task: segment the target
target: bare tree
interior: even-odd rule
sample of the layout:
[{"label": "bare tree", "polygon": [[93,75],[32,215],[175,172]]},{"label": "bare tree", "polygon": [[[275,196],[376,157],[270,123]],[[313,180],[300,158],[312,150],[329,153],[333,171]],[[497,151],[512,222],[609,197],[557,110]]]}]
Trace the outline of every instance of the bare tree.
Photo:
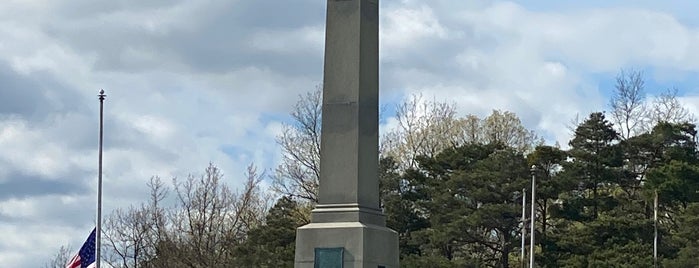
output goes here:
[{"label": "bare tree", "polygon": [[58,251],[48,262],[44,264],[43,268],[64,268],[68,262],[75,254],[71,248],[72,247],[65,245],[67,246],[61,246]]},{"label": "bare tree", "polygon": [[619,132],[622,139],[627,139],[643,132],[648,129],[648,111],[645,99],[644,91],[645,83],[642,72],[633,70],[626,72],[622,70],[616,77],[615,91],[610,101],[610,106],[612,110],[612,119],[614,124]]},{"label": "bare tree", "polygon": [[151,191],[149,202],[138,206],[131,206],[127,209],[118,209],[111,213],[105,221],[105,227],[103,230],[104,237],[106,241],[105,245],[106,249],[105,260],[113,267],[135,268],[140,267],[147,267],[150,260],[156,257],[157,253],[156,250],[159,241],[165,240],[165,208],[161,207],[161,202],[167,195],[167,189],[162,182],[160,178],[156,176],[151,178],[148,185]]},{"label": "bare tree", "polygon": [[610,106],[612,110],[612,121],[623,140],[639,134],[650,131],[653,126],[660,122],[669,122],[673,123],[692,122],[697,119],[678,101],[677,96],[678,91],[676,88],[668,89],[658,95],[651,101],[646,101],[645,96],[645,83],[642,72],[638,71],[633,71],[626,72],[622,70],[618,75],[616,79],[615,91],[610,101]]},{"label": "bare tree", "polygon": [[271,205],[270,201],[274,198],[268,193],[263,191],[259,186],[265,175],[257,172],[257,168],[251,164],[247,168],[245,185],[243,189],[237,192],[233,195],[234,199],[233,206],[234,213],[231,223],[235,226],[236,242],[242,241],[246,236],[248,231],[264,223],[267,212]]},{"label": "bare tree", "polygon": [[652,109],[650,115],[650,121],[654,125],[660,122],[678,123],[691,122],[695,122],[696,120],[695,116],[686,108],[681,104],[677,98],[678,88],[671,88],[673,89],[668,89],[659,95],[655,97],[652,103]]},{"label": "bare tree", "polygon": [[173,178],[173,182],[178,202],[178,210],[171,213],[173,231],[172,236],[175,243],[180,247],[177,251],[179,259],[186,265],[191,266],[198,264],[209,267],[221,267],[225,252],[216,249],[221,249],[226,236],[234,232],[233,224],[226,220],[234,217],[233,205],[234,201],[232,194],[228,187],[221,183],[223,175],[218,168],[210,164],[203,176],[197,177],[191,175],[182,183]]},{"label": "bare tree", "polygon": [[482,120],[474,115],[467,115],[466,117],[461,119],[462,125],[463,136],[466,143],[479,143],[483,140],[482,125]]},{"label": "bare tree", "polygon": [[577,128],[582,122],[581,118],[579,113],[576,113],[575,117],[569,120],[569,122],[565,125],[571,135],[575,135],[574,134]]},{"label": "bare tree", "polygon": [[[270,198],[260,186],[264,174],[259,174],[253,165],[248,166],[245,183],[242,189],[234,192],[223,182],[223,173],[211,163],[201,176],[190,176],[182,182],[172,179],[175,192],[174,200],[168,200],[168,189],[158,177],[153,177],[148,185],[152,192],[148,203],[114,211],[105,221],[106,259],[112,267],[234,267],[235,258],[232,254],[234,248],[245,239],[249,230],[263,223],[268,207]],[[163,206],[164,201],[174,202],[173,206]]]},{"label": "bare tree", "polygon": [[285,126],[281,135],[277,137],[277,143],[281,146],[282,152],[281,164],[277,167],[273,176],[273,189],[278,193],[314,203],[317,202],[317,191],[320,174],[320,148],[322,101],[322,87],[319,86],[313,91],[301,96],[291,113],[294,122]]},{"label": "bare tree", "polygon": [[483,139],[482,143],[497,143],[509,146],[521,152],[530,152],[535,146],[543,144],[543,139],[537,136],[534,131],[527,129],[516,114],[508,111],[493,110],[492,114],[484,118],[481,129]]},{"label": "bare tree", "polygon": [[398,123],[397,128],[387,132],[382,138],[382,144],[381,151],[383,156],[389,156],[395,159],[399,165],[399,169],[403,170],[417,167],[417,156],[432,157],[445,149],[461,146],[468,143],[500,143],[524,152],[532,149],[543,142],[534,132],[525,128],[519,118],[513,112],[494,110],[492,114],[482,119],[474,115],[459,117],[457,113],[455,104],[435,101],[425,101],[421,95],[413,95],[397,106],[396,119]]},{"label": "bare tree", "polygon": [[385,156],[390,156],[397,160],[402,170],[417,167],[417,157],[422,155],[427,156],[432,156],[447,148],[458,146],[464,143],[467,138],[461,135],[463,122],[457,117],[455,105],[434,100],[430,101],[425,101],[420,94],[411,96],[397,106],[396,119],[398,123],[397,128],[386,133],[382,138],[381,153]]},{"label": "bare tree", "polygon": [[146,237],[151,227],[148,218],[149,214],[146,207],[139,208],[131,206],[127,210],[119,209],[115,210],[105,221],[105,227],[104,236],[107,241],[107,246],[111,249],[113,254],[109,255],[105,254],[106,260],[111,265],[115,267],[140,267],[139,264],[146,260],[143,258],[147,255],[145,251],[149,250]]},{"label": "bare tree", "polygon": [[173,229],[168,233],[177,256],[171,256],[186,266],[191,267],[232,267],[234,258],[232,254],[233,248],[241,243],[245,238],[248,230],[262,223],[268,207],[267,198],[261,195],[261,190],[259,186],[263,176],[257,173],[253,165],[248,166],[246,185],[241,191],[233,192],[222,182],[223,173],[211,163],[203,175],[199,177],[190,176],[183,182],[173,181],[177,198],[177,209],[170,214],[170,224]]}]

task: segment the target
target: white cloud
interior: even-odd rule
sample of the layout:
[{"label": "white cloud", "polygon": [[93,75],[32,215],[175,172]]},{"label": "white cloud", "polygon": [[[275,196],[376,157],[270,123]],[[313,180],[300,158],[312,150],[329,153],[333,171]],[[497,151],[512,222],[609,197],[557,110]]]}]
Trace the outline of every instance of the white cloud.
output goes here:
[{"label": "white cloud", "polygon": [[699,115],[699,87],[695,88],[694,89],[694,93],[691,95],[685,96],[683,97],[679,97],[678,100],[691,114],[695,115]]},{"label": "white cloud", "polygon": [[91,230],[90,227],[83,226],[84,229],[78,231],[71,227],[52,225],[54,224],[14,225],[0,224],[0,232],[3,233],[3,238],[0,242],[0,248],[4,248],[0,253],[0,261],[2,261],[4,266],[11,267],[37,267],[48,261],[58,250],[60,246],[56,246],[57,242],[62,243],[65,245],[71,244],[73,249],[79,248]]},{"label": "white cloud", "polygon": [[533,47],[532,51],[549,57],[563,57],[570,62],[592,71],[617,72],[620,66],[650,64],[666,68],[671,67],[694,70],[698,68],[694,49],[698,45],[697,31],[679,23],[675,18],[668,14],[654,11],[631,8],[594,9],[562,13],[543,13],[529,12],[523,8],[510,3],[495,4],[483,12],[473,12],[463,17],[466,21],[477,25],[481,32],[494,36],[503,34],[511,36],[513,43]]},{"label": "white cloud", "polygon": [[154,140],[159,141],[169,140],[172,136],[177,130],[176,126],[169,120],[161,117],[150,115],[135,115],[131,118],[123,119],[123,120],[131,122],[133,127],[137,130],[142,133],[147,137]]},{"label": "white cloud", "polygon": [[46,179],[57,179],[66,174],[73,168],[81,165],[79,157],[73,158],[67,155],[68,149],[59,143],[52,142],[48,136],[45,136],[42,129],[32,129],[25,120],[13,118],[4,120],[0,120],[0,161],[4,162],[11,167],[9,170],[16,170],[27,174],[38,175]]},{"label": "white cloud", "polygon": [[388,50],[413,46],[417,43],[428,38],[446,38],[447,32],[440,23],[430,7],[424,4],[418,7],[410,8],[407,7],[394,9],[385,12],[382,33],[382,41],[387,42],[383,49]]},{"label": "white cloud", "polygon": [[308,26],[288,31],[290,30],[264,30],[253,34],[249,42],[252,48],[268,52],[272,52],[284,54],[297,53],[306,53],[323,50],[325,29],[319,26]]}]

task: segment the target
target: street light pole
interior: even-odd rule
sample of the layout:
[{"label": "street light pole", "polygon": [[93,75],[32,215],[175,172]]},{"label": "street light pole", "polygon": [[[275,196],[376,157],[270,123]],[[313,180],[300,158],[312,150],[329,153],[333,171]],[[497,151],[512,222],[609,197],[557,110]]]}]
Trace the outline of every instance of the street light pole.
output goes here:
[{"label": "street light pole", "polygon": [[529,268],[534,268],[534,257],[535,235],[535,205],[536,185],[535,172],[536,166],[532,164],[531,169],[531,174],[532,178],[531,179],[532,183],[531,204],[530,235],[530,261]]},{"label": "street light pole", "polygon": [[654,267],[657,268],[658,266],[657,252],[658,250],[658,195],[657,190],[655,190],[654,195],[654,247],[653,251]]},{"label": "street light pole", "polygon": [[98,163],[98,186],[97,209],[96,236],[95,246],[96,250],[95,260],[96,268],[101,268],[101,221],[102,215],[101,211],[102,205],[102,158],[103,136],[103,111],[104,101],[106,96],[103,89],[101,89],[98,96],[100,103],[100,111],[99,134]]},{"label": "street light pole", "polygon": [[526,188],[523,188],[522,193],[523,194],[522,199],[522,213],[521,220],[522,224],[521,235],[521,252],[520,261],[522,268],[525,268],[525,251],[526,229]]}]

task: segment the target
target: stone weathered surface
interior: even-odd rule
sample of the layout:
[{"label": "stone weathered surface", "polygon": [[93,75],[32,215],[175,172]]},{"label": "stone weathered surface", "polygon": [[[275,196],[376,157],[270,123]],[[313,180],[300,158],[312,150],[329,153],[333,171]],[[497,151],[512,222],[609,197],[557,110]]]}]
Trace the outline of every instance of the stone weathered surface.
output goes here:
[{"label": "stone weathered surface", "polygon": [[321,171],[318,197],[319,203],[312,213],[312,223],[297,229],[295,267],[313,267],[314,249],[340,247],[345,248],[344,267],[398,267],[398,240],[395,232],[385,227],[385,217],[379,208],[378,167],[378,17],[379,0],[327,0],[327,9],[321,149]]}]

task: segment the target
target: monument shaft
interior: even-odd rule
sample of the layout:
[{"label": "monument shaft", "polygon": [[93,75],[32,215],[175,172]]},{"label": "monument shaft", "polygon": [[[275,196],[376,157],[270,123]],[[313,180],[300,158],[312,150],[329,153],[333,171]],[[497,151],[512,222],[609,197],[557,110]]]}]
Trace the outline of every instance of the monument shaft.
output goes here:
[{"label": "monument shaft", "polygon": [[[341,249],[342,267],[398,267],[398,240],[396,232],[385,227],[385,217],[380,210],[378,182],[378,99],[379,81],[378,58],[379,0],[327,0],[327,9],[323,95],[323,107],[319,190],[318,203],[312,213],[312,222],[297,229],[295,268],[311,268],[320,256],[315,256],[316,252],[335,252],[324,256],[337,256],[336,249]],[[320,260],[326,265],[333,260]]]},{"label": "monument shaft", "polygon": [[328,5],[325,56],[321,153],[321,180],[319,194],[319,204],[327,204],[356,203],[365,207],[379,209],[378,192],[378,25],[378,0],[329,0]]}]

